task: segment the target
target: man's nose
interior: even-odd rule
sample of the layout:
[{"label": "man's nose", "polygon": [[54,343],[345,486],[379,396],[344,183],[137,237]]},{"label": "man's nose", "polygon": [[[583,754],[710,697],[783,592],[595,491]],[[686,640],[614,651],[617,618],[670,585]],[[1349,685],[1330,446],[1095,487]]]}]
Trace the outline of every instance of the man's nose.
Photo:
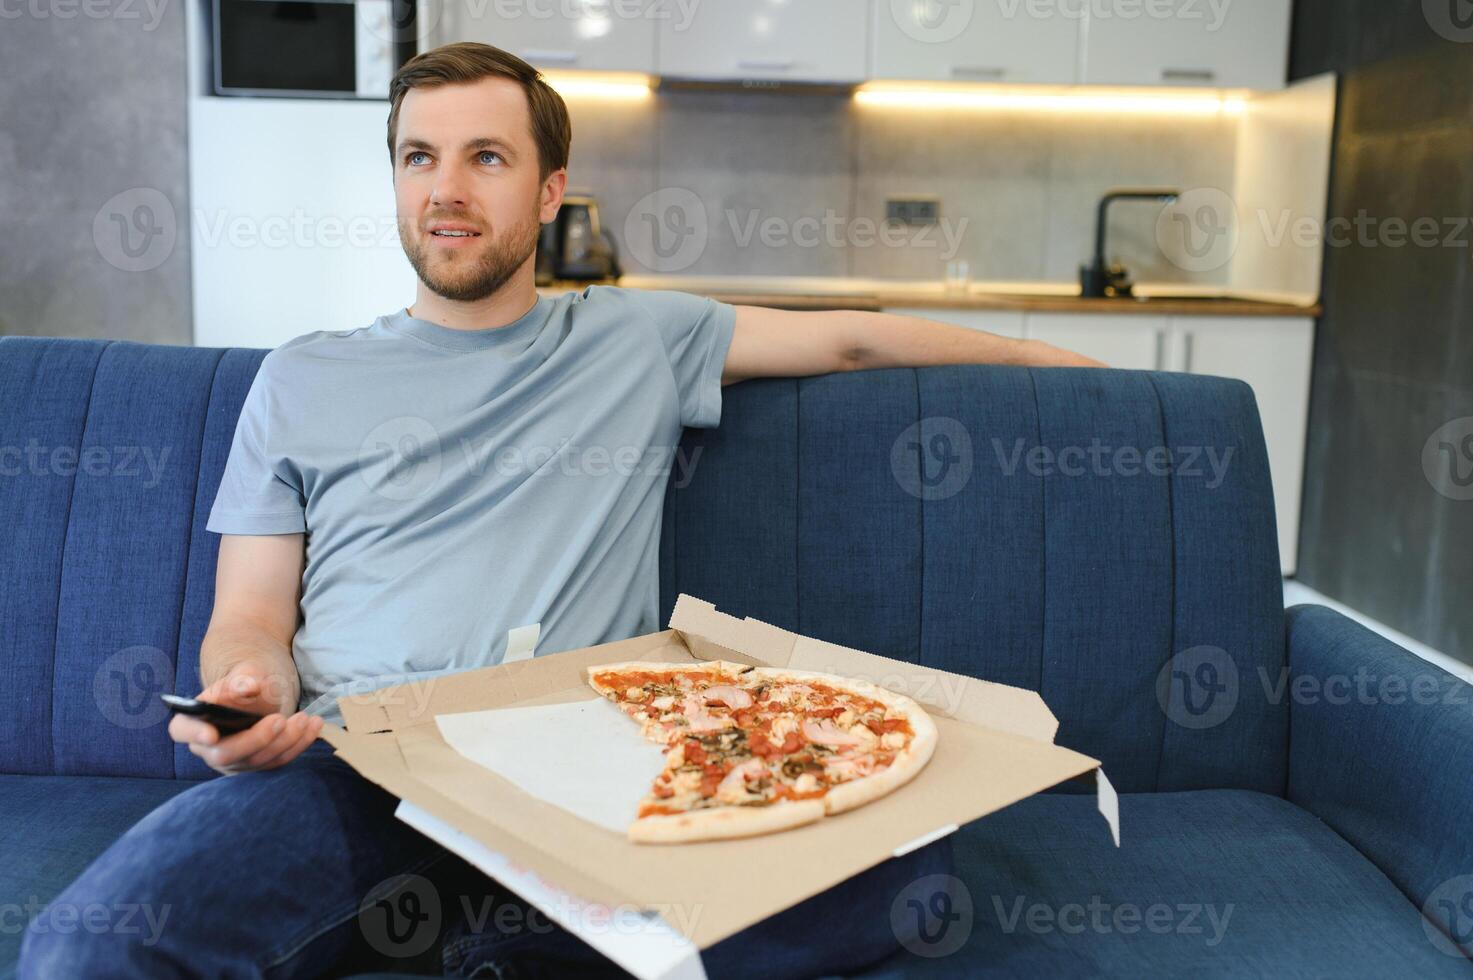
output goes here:
[{"label": "man's nose", "polygon": [[442,166],[437,173],[431,196],[431,203],[436,205],[464,207],[467,203],[466,186],[466,175],[460,166],[452,164]]}]

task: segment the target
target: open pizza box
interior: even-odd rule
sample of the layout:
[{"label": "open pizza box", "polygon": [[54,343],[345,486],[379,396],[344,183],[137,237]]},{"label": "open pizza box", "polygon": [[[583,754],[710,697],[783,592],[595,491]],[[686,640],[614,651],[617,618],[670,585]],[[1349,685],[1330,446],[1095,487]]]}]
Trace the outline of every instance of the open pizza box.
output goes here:
[{"label": "open pizza box", "polygon": [[[397,816],[452,850],[642,980],[704,976],[698,951],[869,868],[945,836],[965,824],[1074,777],[1094,772],[1102,813],[1118,846],[1118,802],[1096,760],[1053,744],[1058,723],[1037,693],[873,655],[722,613],[708,602],[681,594],[665,632],[405,684],[339,700],[346,728],[325,725],[322,735],[355,770],[401,799]],[[635,659],[683,664],[714,659],[815,671],[868,680],[920,702],[936,722],[940,738],[931,761],[910,783],[868,805],[784,832],[740,839],[671,845],[631,844],[622,831],[658,769],[658,746],[632,747],[639,727],[587,686],[587,667]],[[644,763],[630,754],[653,750],[655,759]]]}]

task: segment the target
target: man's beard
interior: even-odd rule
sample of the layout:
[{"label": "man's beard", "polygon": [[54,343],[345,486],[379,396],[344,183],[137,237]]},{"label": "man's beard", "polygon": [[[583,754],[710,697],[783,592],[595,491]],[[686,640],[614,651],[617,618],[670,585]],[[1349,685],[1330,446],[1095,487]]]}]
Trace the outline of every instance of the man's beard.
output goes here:
[{"label": "man's beard", "polygon": [[502,235],[493,238],[488,231],[481,234],[486,240],[479,255],[453,253],[470,253],[469,249],[447,249],[435,268],[431,268],[431,250],[435,248],[428,232],[416,239],[407,232],[407,221],[400,220],[399,227],[401,244],[409,261],[419,278],[431,291],[448,300],[466,302],[482,299],[498,291],[535,251],[540,233],[540,223],[535,213],[526,221],[512,226]]}]

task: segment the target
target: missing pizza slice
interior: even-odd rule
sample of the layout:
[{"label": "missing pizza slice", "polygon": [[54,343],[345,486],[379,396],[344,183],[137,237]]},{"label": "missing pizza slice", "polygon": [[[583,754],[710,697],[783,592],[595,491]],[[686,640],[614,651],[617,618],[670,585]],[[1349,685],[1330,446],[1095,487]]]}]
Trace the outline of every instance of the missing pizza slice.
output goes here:
[{"label": "missing pizza slice", "polygon": [[785,830],[860,806],[890,793],[914,777],[928,763],[937,741],[936,725],[915,701],[866,682],[829,674],[715,661],[683,666],[660,662],[622,662],[589,669],[589,684],[640,725],[644,736],[664,746],[667,760],[629,830],[629,840],[639,843],[677,843],[751,836]]}]

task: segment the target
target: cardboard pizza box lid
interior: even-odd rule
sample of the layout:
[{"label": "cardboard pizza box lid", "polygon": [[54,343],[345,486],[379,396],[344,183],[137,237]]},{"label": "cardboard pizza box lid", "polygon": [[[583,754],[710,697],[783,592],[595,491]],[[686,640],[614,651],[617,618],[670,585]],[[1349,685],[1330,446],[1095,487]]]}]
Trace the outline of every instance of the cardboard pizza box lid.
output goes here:
[{"label": "cardboard pizza box lid", "polygon": [[[1070,778],[1098,770],[1098,761],[1052,743],[1057,723],[1036,694],[852,650],[719,612],[709,603],[681,595],[667,631],[406,684],[339,700],[346,727],[324,726],[323,735],[349,765],[388,791],[524,869],[591,903],[656,910],[697,948],[705,948],[893,856]],[[939,740],[931,762],[909,784],[873,803],[795,830],[753,838],[667,846],[639,845],[530,794],[449,748],[435,722],[435,715],[597,697],[586,682],[587,667],[632,659],[684,663],[720,658],[880,679],[897,676],[903,692],[924,703],[938,724]]]},{"label": "cardboard pizza box lid", "polygon": [[740,619],[717,611],[713,604],[681,593],[672,612],[669,626],[684,636],[687,645],[700,660],[724,659],[834,674],[867,680],[920,702],[928,712],[1052,743],[1059,723],[1036,692],[888,658],[793,633],[750,617]]}]

